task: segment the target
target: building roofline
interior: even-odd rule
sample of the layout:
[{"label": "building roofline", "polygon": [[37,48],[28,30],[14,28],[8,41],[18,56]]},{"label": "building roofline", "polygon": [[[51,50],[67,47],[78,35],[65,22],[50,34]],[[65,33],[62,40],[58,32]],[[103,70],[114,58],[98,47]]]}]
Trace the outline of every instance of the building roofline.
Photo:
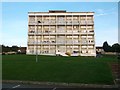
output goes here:
[{"label": "building roofline", "polygon": [[[59,13],[96,13],[94,12],[56,12]],[[52,13],[50,12],[27,12],[30,13]]]},{"label": "building roofline", "polygon": [[28,12],[28,14],[31,13],[96,13],[94,12],[90,12],[92,11],[88,12],[90,11],[84,12],[79,12],[75,11],[73,12],[69,11],[71,12],[68,11],[68,12],[65,10],[50,10],[46,12],[43,12],[39,11],[41,12],[35,11],[36,12],[31,11],[33,12]]},{"label": "building roofline", "polygon": [[53,15],[51,16],[58,15],[94,15],[94,12],[63,12],[59,11],[61,12],[50,13],[52,12],[28,12],[29,17],[31,15]]}]

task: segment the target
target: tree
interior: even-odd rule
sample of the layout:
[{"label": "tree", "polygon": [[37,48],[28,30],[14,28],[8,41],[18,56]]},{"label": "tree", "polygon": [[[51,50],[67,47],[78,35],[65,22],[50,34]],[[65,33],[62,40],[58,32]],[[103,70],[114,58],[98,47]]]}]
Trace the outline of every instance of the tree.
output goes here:
[{"label": "tree", "polygon": [[9,52],[10,51],[10,47],[2,45],[2,52]]},{"label": "tree", "polygon": [[108,44],[106,40],[103,44],[103,48],[105,52],[112,52],[112,47],[109,45]]},{"label": "tree", "polygon": [[12,51],[13,51],[17,52],[19,47],[17,46],[13,46],[11,47]]},{"label": "tree", "polygon": [[116,43],[112,45],[112,48],[113,52],[119,52],[120,54],[120,44]]}]

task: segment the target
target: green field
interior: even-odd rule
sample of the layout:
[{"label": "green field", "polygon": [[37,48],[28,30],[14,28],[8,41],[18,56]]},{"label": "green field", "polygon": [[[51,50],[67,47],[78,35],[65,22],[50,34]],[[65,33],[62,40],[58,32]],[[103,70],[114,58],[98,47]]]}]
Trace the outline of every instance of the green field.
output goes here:
[{"label": "green field", "polygon": [[112,75],[110,64],[110,63],[118,61],[117,60],[115,56],[104,56],[100,58],[90,57],[73,57],[49,56],[38,56],[38,60],[39,60],[36,64],[35,60],[35,56],[31,55],[3,55],[2,58],[2,79],[5,80],[16,80],[31,81],[50,82],[59,82],[74,83],[99,84],[114,84],[113,81],[114,77]]}]

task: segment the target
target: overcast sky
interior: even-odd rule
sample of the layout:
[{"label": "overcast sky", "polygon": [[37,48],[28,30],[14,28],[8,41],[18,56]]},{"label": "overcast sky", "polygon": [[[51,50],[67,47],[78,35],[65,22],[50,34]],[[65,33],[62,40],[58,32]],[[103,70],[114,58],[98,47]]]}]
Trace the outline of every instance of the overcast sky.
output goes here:
[{"label": "overcast sky", "polygon": [[2,36],[0,36],[2,39],[2,41],[0,41],[0,44],[2,44],[10,46],[14,45],[21,46],[27,46],[27,42],[28,24],[28,12],[33,11],[41,12],[42,11],[57,10],[64,10],[72,12],[76,11],[83,12],[87,11],[91,11],[95,12],[94,20],[95,26],[95,38],[96,46],[102,46],[104,41],[109,41],[107,42],[111,45],[118,42],[118,3],[116,2],[78,2],[40,2],[15,2],[17,3],[11,2],[3,2],[2,5],[2,30],[1,32]]}]

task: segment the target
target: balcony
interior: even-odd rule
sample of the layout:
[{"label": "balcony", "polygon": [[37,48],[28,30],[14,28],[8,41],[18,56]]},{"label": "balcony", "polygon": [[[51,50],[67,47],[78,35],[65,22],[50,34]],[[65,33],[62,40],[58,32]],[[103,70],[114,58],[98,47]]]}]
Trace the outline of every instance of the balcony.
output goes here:
[{"label": "balcony", "polygon": [[86,21],[80,21],[80,25],[86,25]]},{"label": "balcony", "polygon": [[94,35],[94,32],[80,32],[80,34],[85,35]]},{"label": "balcony", "polygon": [[41,35],[43,33],[39,32],[29,32],[28,35]]},{"label": "balcony", "polygon": [[75,25],[79,25],[79,21],[72,21],[72,24]]},{"label": "balcony", "polygon": [[56,24],[59,25],[65,25],[67,23],[65,21],[61,22],[57,21]]},{"label": "balcony", "polygon": [[[43,22],[42,25],[49,25],[51,23],[47,22]],[[40,23],[39,25],[41,25]]]},{"label": "balcony", "polygon": [[83,34],[87,35],[85,34],[91,35],[95,34],[94,33],[93,29],[92,31],[85,30],[83,30],[79,33],[81,34],[85,35]]},{"label": "balcony", "polygon": [[28,42],[28,45],[55,45],[57,43],[46,41],[42,41],[44,42]]},{"label": "balcony", "polygon": [[80,25],[87,25],[85,24],[89,25],[93,25],[95,23],[92,21],[80,21]]},{"label": "balcony", "polygon": [[56,25],[56,21],[49,21],[49,25]]},{"label": "balcony", "polygon": [[36,25],[36,23],[34,22],[29,22],[29,25]]},{"label": "balcony", "polygon": [[93,25],[94,23],[94,21],[90,20],[89,19],[86,23],[90,25]]},{"label": "balcony", "polygon": [[69,44],[72,45],[70,44],[74,45],[72,44],[76,45],[80,45],[80,41],[66,41],[66,44],[69,45]]},{"label": "balcony", "polygon": [[81,42],[82,45],[94,45],[96,43],[92,42]]},{"label": "balcony", "polygon": [[79,25],[79,21],[66,21],[66,25]]}]

